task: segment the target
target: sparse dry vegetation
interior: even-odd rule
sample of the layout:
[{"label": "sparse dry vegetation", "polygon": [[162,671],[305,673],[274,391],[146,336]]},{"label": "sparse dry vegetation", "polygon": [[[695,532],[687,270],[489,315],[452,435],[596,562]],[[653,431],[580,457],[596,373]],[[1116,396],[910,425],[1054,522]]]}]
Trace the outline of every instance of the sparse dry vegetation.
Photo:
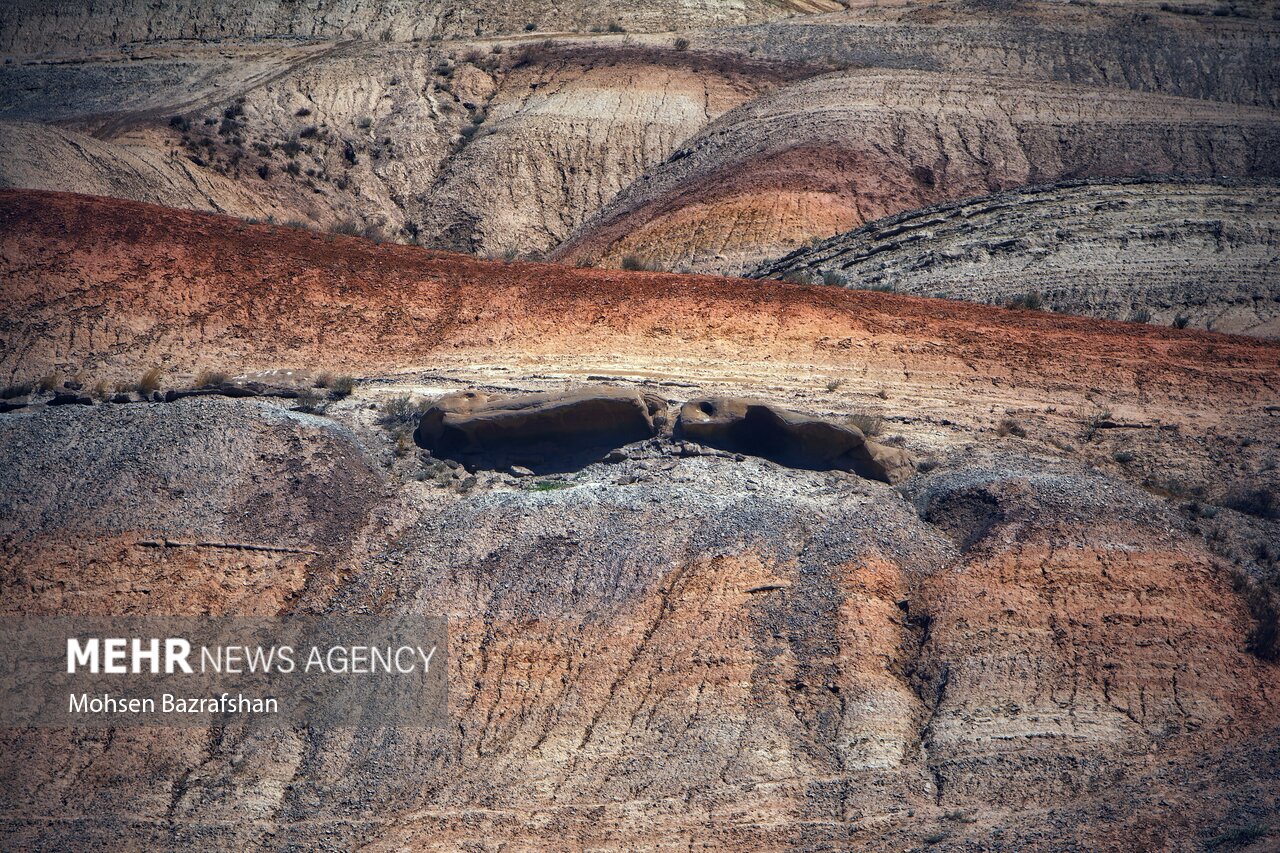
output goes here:
[{"label": "sparse dry vegetation", "polygon": [[627,254],[622,257],[621,262],[621,269],[631,271],[652,271],[654,268],[651,264],[637,255],[631,254]]},{"label": "sparse dry vegetation", "polygon": [[199,372],[196,377],[194,383],[195,387],[201,388],[221,385],[229,380],[229,377],[224,371],[205,369]]},{"label": "sparse dry vegetation", "polygon": [[1032,290],[1014,297],[1008,302],[1007,307],[1014,309],[1039,310],[1043,309],[1044,305],[1043,299],[1041,295],[1038,291]]},{"label": "sparse dry vegetation", "polygon": [[883,432],[884,422],[883,417],[876,415],[859,413],[850,415],[847,419],[849,423],[856,427],[865,435],[871,437],[879,435]]},{"label": "sparse dry vegetation", "polygon": [[1027,434],[1025,429],[1019,422],[1012,418],[1004,418],[998,424],[996,430],[997,436],[1006,437],[1011,435],[1020,438],[1025,438]]},{"label": "sparse dry vegetation", "polygon": [[354,391],[356,383],[354,377],[347,375],[337,376],[331,387],[331,392],[336,396],[340,398],[344,398],[351,395]]},{"label": "sparse dry vegetation", "polygon": [[425,400],[415,400],[409,393],[388,398],[380,405],[376,423],[392,432],[402,431],[416,425],[418,419],[430,404]]},{"label": "sparse dry vegetation", "polygon": [[10,385],[0,390],[0,399],[11,399],[29,395],[33,390],[35,386],[31,383],[18,383]]}]

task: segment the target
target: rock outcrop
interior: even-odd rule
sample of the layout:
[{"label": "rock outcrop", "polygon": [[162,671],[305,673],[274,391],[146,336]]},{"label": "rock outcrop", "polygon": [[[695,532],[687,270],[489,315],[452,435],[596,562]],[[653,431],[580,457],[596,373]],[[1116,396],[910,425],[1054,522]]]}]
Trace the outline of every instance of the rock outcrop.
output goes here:
[{"label": "rock outcrop", "polygon": [[103,405],[32,409],[0,418],[0,447],[6,463],[0,469],[0,588],[6,614],[41,611],[86,614],[274,614],[310,584],[328,584],[323,574],[342,561],[376,497],[378,476],[348,430],[328,420],[290,412],[257,401],[204,398],[165,404]]},{"label": "rock outcrop", "polygon": [[[336,368],[368,377],[318,418],[277,397],[200,396],[164,404],[33,406],[0,415],[0,605],[9,613],[432,613],[449,617],[449,718],[441,728],[348,732],[227,726],[206,730],[0,731],[0,837],[9,848],[604,848],[1027,850],[1036,853],[1143,847],[1191,853],[1222,833],[1280,822],[1280,668],[1249,650],[1261,618],[1232,586],[1237,575],[1272,579],[1277,522],[1230,494],[1280,490],[1274,406],[1280,347],[1272,341],[836,288],[494,262],[100,198],[0,191],[0,366],[17,400],[35,380],[58,372],[83,388],[161,367],[163,386],[199,366],[233,374],[268,367]],[[529,478],[432,462],[379,422],[382,401],[483,386],[579,396],[604,383],[637,389],[612,393],[596,424],[641,436],[659,427],[645,395],[761,400],[796,456],[825,459],[857,437],[787,411],[882,413],[882,431],[934,463],[893,490],[858,477],[642,441],[572,473]],[[461,397],[450,408],[479,412],[490,401]],[[510,437],[501,422],[475,435]]]},{"label": "rock outcrop", "polygon": [[909,453],[898,448],[884,446],[868,440],[859,428],[851,424],[843,424],[788,410],[760,401],[735,398],[709,398],[687,402],[681,409],[676,425],[676,435],[718,448],[763,457],[793,467],[820,470],[849,470],[869,478],[891,483],[899,482],[914,472],[915,464]]},{"label": "rock outcrop", "polygon": [[[531,255],[547,251],[688,138],[724,112],[786,81],[816,72],[804,64],[724,58],[658,47],[516,44],[494,54],[488,44],[463,50],[431,45],[345,43],[325,46],[239,47],[232,68],[225,57],[198,51],[176,57],[166,53],[121,68],[119,62],[101,60],[65,65],[0,66],[0,142],[11,155],[0,162],[0,186],[72,191],[349,231],[368,229],[384,238],[488,255]],[[122,110],[120,90],[138,93]]]},{"label": "rock outcrop", "polygon": [[[1107,406],[1126,422],[1150,419],[1154,412],[1196,411],[1260,428],[1265,382],[1280,366],[1275,343],[1136,324],[1100,324],[1097,320],[879,293],[737,280],[496,262],[114,200],[59,194],[0,191],[0,373],[8,384],[32,383],[49,374],[134,383],[152,367],[163,370],[165,388],[212,368],[232,375],[285,366],[367,375],[428,364],[491,384],[509,371],[527,370],[532,359],[578,376],[600,375],[685,383],[729,375],[748,387],[821,394],[829,379],[838,389],[825,409],[882,413],[884,389],[895,410],[917,417],[956,420],[956,402],[988,398],[993,406],[1037,412],[1057,406],[1059,420]],[[973,428],[995,425],[991,412],[967,416]]]},{"label": "rock outcrop", "polygon": [[887,288],[904,293],[1003,304],[1036,292],[1049,310],[1121,320],[1133,319],[1271,337],[1280,336],[1280,185],[1264,184],[1141,181],[1117,183],[1074,183],[1027,188],[970,199],[888,217],[757,267],[752,277],[802,279],[858,288]]},{"label": "rock outcrop", "polygon": [[1019,186],[1071,178],[1151,175],[1265,177],[1280,176],[1280,121],[1274,111],[1164,96],[1045,83],[1026,83],[1002,77],[868,70],[825,75],[781,88],[728,113],[688,142],[593,218],[552,255],[560,260],[617,266],[629,255],[661,268],[737,274],[807,243],[885,216],[941,202]]},{"label": "rock outcrop", "polygon": [[418,445],[442,457],[460,459],[482,467],[497,468],[519,465],[536,472],[573,469],[598,458],[611,449],[657,435],[667,424],[667,402],[659,396],[626,389],[600,388],[578,393],[497,396],[471,391],[446,396],[425,409],[413,434]]},{"label": "rock outcrop", "polygon": [[424,244],[493,256],[541,254],[552,248],[650,168],[658,165],[685,140],[727,111],[791,78],[817,73],[801,64],[728,58],[659,48],[543,47],[530,49],[527,59],[502,77],[498,90],[473,114],[479,129],[443,166],[438,180],[423,197],[420,216]]}]

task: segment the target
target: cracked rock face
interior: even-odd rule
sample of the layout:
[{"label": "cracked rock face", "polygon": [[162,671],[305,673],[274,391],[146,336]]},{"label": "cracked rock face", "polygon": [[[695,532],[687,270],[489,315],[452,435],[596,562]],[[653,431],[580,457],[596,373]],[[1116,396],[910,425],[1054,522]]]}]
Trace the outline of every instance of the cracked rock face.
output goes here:
[{"label": "cracked rock face", "polygon": [[1143,181],[1111,184],[1103,182],[1038,187],[978,197],[883,219],[757,267],[752,277],[802,277],[850,287],[888,288],[907,293],[1001,304],[1036,290],[1044,299],[1046,309],[1125,321],[1139,317],[1167,325],[1179,319],[1186,326],[1269,337],[1280,335],[1280,265],[1274,251],[1280,240],[1280,191],[1274,183],[1258,184]]}]

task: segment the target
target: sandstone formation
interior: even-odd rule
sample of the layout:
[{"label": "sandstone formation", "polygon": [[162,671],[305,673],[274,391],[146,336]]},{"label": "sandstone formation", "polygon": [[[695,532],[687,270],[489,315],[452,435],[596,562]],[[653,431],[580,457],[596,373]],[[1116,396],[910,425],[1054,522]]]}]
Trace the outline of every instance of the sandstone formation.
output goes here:
[{"label": "sandstone formation", "polygon": [[425,409],[414,432],[416,443],[440,456],[484,460],[487,467],[527,466],[539,471],[560,466],[581,467],[580,455],[599,454],[626,444],[655,436],[666,424],[666,401],[659,396],[621,388],[602,388],[578,394],[509,396],[496,397],[471,391],[444,397]]},{"label": "sandstone formation", "polygon": [[709,398],[689,402],[682,406],[676,426],[676,434],[701,443],[737,452],[760,456],[794,467],[822,470],[851,470],[870,478],[891,483],[904,479],[915,470],[909,454],[897,448],[884,447],[868,440],[858,427],[779,408],[760,401],[730,398]]},{"label": "sandstone formation", "polygon": [[[1275,583],[1277,525],[1253,492],[1280,493],[1275,417],[1280,349],[1271,341],[837,288],[497,262],[100,198],[0,191],[0,370],[15,384],[57,373],[85,389],[160,368],[162,388],[188,387],[197,369],[361,372],[359,391],[308,416],[295,399],[199,397],[164,403],[33,405],[0,415],[0,598],[8,612],[443,613],[449,617],[449,723],[439,728],[362,731],[211,729],[0,731],[0,835],[8,847],[452,849],[504,845],[526,849],[966,849],[1199,851],[1220,835],[1271,844],[1280,814],[1280,668],[1250,648],[1264,614],[1237,587]],[[532,392],[593,395],[606,384],[619,399],[756,397],[771,410],[878,413],[886,439],[931,463],[897,488],[837,470],[815,471],[646,440],[569,474],[470,473],[418,454],[404,432],[379,422],[389,403],[477,388],[494,399]]]},{"label": "sandstone formation", "polygon": [[0,14],[0,615],[150,614],[446,616],[448,707],[415,725],[0,729],[0,848],[56,850],[564,850],[1169,851],[1273,850],[1280,841],[1280,359],[1276,246],[1280,244],[1280,21],[1262,0],[893,0],[655,0],[638,4],[299,0],[14,0]]},{"label": "sandstone formation", "polygon": [[0,422],[0,443],[7,461],[2,477],[0,544],[5,612],[116,613],[216,613],[273,614],[309,585],[328,583],[326,575],[346,552],[351,537],[366,521],[378,478],[346,429],[331,421],[286,411],[258,402],[203,399],[166,404],[141,403],[123,406],[69,406],[12,413]]},{"label": "sandstone formation", "polygon": [[891,214],[947,200],[1070,177],[1122,177],[1144,175],[1275,177],[1280,130],[1275,112],[1161,96],[1097,90],[1054,84],[1028,84],[997,77],[870,70],[825,75],[787,86],[727,113],[617,198],[556,251],[554,258],[613,266],[632,255],[663,268],[738,273],[804,244]]},{"label": "sandstone formation", "polygon": [[[0,163],[0,186],[85,192],[327,228],[373,229],[386,238],[493,255],[540,253],[553,247],[621,190],[717,116],[784,81],[815,72],[799,64],[721,59],[663,48],[544,47],[539,44],[458,49],[400,44],[343,44],[272,49],[239,48],[233,72],[224,56],[156,51],[125,67],[111,60],[0,69],[10,88],[0,99],[0,116],[19,120],[3,127],[3,142],[14,155]],[[130,109],[121,111],[120,88],[140,93]],[[221,80],[222,88],[210,90],[208,78]]]},{"label": "sandstone formation", "polygon": [[[663,381],[710,380],[723,372],[762,385],[821,393],[818,376],[859,391],[871,405],[884,406],[877,389],[894,387],[896,410],[943,417],[953,401],[975,393],[1001,406],[1055,406],[1084,413],[1108,405],[1121,420],[1143,420],[1132,398],[1141,387],[1147,406],[1200,409],[1203,394],[1228,385],[1248,411],[1263,412],[1252,386],[1280,364],[1273,344],[1134,324],[1109,324],[1042,312],[994,311],[984,306],[824,287],[777,286],[771,283],[478,261],[461,256],[99,198],[58,194],[0,191],[0,274],[8,285],[0,294],[0,371],[8,382],[33,382],[48,374],[115,381],[136,380],[149,368],[159,368],[169,381],[184,380],[207,368],[235,374],[285,366],[372,373],[426,363],[523,371],[542,360],[571,375],[633,375]],[[1081,370],[1095,376],[1090,394],[1076,382]]]},{"label": "sandstone formation", "polygon": [[752,277],[796,278],[862,288],[890,288],[900,292],[1002,304],[1035,292],[1051,310],[1123,320],[1138,319],[1270,337],[1280,336],[1280,189],[1274,184],[1144,182],[1074,183],[1019,189],[918,210],[882,219],[757,267]]},{"label": "sandstone formation", "polygon": [[765,63],[656,49],[636,50],[537,47],[518,68],[503,76],[495,93],[477,116],[479,131],[447,161],[435,185],[425,194],[421,214],[423,241],[429,245],[491,255],[542,253],[552,248],[650,168],[663,162],[681,143],[723,113],[786,80],[813,72],[792,63]]}]

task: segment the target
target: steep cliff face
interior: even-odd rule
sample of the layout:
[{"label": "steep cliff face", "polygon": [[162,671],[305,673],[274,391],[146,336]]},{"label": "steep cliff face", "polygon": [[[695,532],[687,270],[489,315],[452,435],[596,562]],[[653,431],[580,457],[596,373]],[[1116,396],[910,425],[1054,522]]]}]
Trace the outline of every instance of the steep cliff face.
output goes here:
[{"label": "steep cliff face", "polygon": [[1070,177],[1121,177],[1137,175],[1274,176],[1280,126],[1274,112],[1198,101],[1049,84],[1023,84],[996,77],[967,77],[910,72],[866,71],[826,75],[791,85],[728,113],[684,146],[584,226],[555,253],[559,259],[615,265],[631,254],[665,268],[737,273],[809,241],[891,214],[944,200]]},{"label": "steep cliff face", "polygon": [[830,0],[788,0],[778,3],[761,0],[736,0],[728,3],[711,0],[657,0],[612,8],[578,1],[554,6],[486,1],[465,3],[416,0],[332,0],[261,2],[254,0],[219,0],[210,3],[182,2],[159,9],[145,0],[112,0],[106,3],[83,0],[20,0],[0,10],[0,51],[20,55],[70,52],[113,45],[184,39],[210,40],[273,37],[360,39],[398,41],[436,37],[467,37],[524,32],[530,23],[544,32],[602,30],[611,25],[642,32],[666,31],[718,24],[750,23],[798,12],[821,12],[841,8]]},{"label": "steep cliff face", "polygon": [[756,268],[753,277],[799,277],[852,287],[890,288],[901,292],[1002,304],[1035,292],[1051,310],[1124,320],[1139,318],[1224,331],[1274,337],[1280,333],[1280,267],[1275,248],[1280,242],[1280,190],[1274,185],[1143,182],[1114,184],[1098,183],[1046,186],[979,197],[884,219]]}]

